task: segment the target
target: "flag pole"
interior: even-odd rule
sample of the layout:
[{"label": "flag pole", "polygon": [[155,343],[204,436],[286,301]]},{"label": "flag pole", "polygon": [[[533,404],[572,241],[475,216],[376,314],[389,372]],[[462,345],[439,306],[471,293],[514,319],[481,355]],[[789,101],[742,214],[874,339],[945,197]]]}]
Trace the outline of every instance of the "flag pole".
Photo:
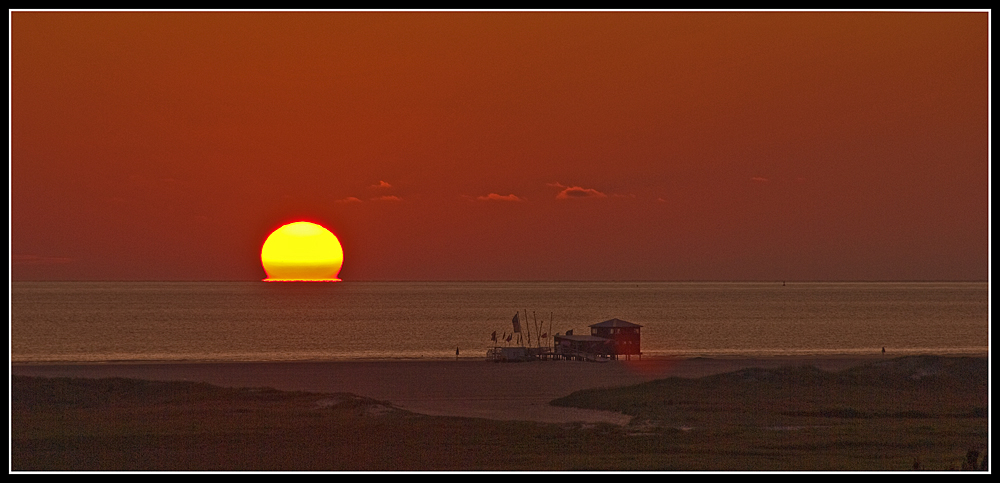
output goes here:
[{"label": "flag pole", "polygon": [[[524,328],[527,329],[528,327],[528,309],[524,309]],[[521,348],[522,347],[524,347],[524,340],[522,340],[520,335],[518,335],[518,340],[521,340]]]},{"label": "flag pole", "polygon": [[[536,336],[540,335],[540,331],[538,329],[538,325],[536,313],[534,310],[532,314],[533,316],[533,324],[535,325],[536,329]],[[536,342],[539,348],[540,348],[540,337],[536,337]]]}]

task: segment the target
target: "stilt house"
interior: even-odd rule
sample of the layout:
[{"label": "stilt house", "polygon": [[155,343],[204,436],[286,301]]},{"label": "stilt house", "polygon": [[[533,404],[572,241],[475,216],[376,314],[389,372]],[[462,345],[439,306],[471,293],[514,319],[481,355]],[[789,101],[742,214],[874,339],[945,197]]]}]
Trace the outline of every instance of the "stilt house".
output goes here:
[{"label": "stilt house", "polygon": [[641,359],[640,338],[640,331],[641,325],[628,322],[620,319],[615,318],[606,321],[591,325],[591,335],[593,336],[612,340],[614,349],[613,351],[616,359],[620,356],[624,355],[629,360],[631,355],[638,355]]}]

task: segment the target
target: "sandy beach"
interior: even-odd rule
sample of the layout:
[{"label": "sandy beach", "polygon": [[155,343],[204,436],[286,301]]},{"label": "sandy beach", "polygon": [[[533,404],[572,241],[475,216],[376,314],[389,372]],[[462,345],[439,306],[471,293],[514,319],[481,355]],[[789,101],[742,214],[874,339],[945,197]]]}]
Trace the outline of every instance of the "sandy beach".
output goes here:
[{"label": "sandy beach", "polygon": [[286,362],[232,363],[118,363],[61,365],[55,364],[11,365],[12,375],[95,378],[122,377],[148,380],[204,382],[225,387],[268,387],[285,391],[347,392],[388,402],[403,409],[427,415],[546,422],[603,422],[626,424],[631,418],[619,413],[549,406],[548,402],[583,389],[625,386],[668,377],[694,378],[752,367],[770,368],[807,365],[830,371],[836,371],[882,358],[881,356],[853,357],[821,357],[651,359],[598,363],[555,361],[520,363],[491,363],[479,360]]}]

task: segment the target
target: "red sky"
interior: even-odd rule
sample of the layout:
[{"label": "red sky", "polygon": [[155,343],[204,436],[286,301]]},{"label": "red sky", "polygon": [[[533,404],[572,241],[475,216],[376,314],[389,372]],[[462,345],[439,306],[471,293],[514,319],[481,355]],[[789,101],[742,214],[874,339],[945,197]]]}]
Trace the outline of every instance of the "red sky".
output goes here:
[{"label": "red sky", "polygon": [[260,248],[270,231],[289,221],[321,222],[339,236],[345,251],[343,280],[985,280],[989,274],[989,12],[475,12],[14,12],[10,14],[10,245],[12,280],[261,280]]}]

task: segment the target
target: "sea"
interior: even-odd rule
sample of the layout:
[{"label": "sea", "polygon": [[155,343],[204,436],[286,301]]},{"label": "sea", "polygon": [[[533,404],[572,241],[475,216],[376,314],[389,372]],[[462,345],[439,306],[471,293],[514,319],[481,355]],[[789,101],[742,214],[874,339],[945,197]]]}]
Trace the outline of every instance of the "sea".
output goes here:
[{"label": "sea", "polygon": [[[990,299],[988,282],[543,282],[396,282],[348,281],[330,283],[193,282],[12,282],[10,286],[10,363],[54,363],[391,360],[484,359],[488,349],[497,345],[550,345],[554,334],[590,334],[589,325],[616,318],[641,325],[642,357],[737,357],[875,355],[884,350],[890,355],[984,355],[989,353]],[[513,333],[516,313],[521,332]]]}]

